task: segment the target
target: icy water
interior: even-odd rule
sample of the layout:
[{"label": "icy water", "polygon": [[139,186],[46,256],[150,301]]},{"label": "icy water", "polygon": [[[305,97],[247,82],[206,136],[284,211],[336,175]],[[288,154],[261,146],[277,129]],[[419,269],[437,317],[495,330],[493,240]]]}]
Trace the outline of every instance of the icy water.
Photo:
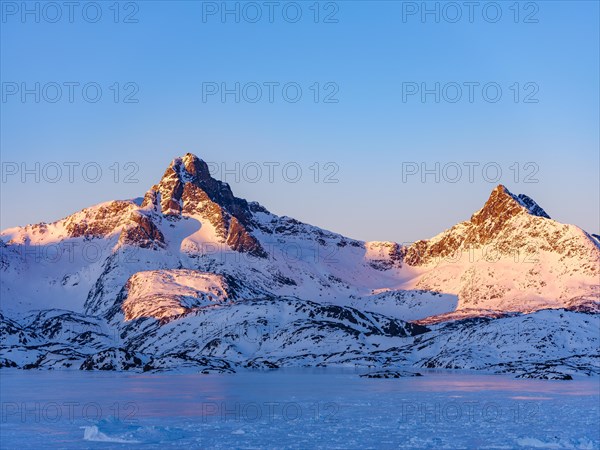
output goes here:
[{"label": "icy water", "polygon": [[506,376],[448,372],[422,372],[425,376],[396,379],[365,379],[352,370],[304,370],[253,372],[231,375],[46,372],[0,370],[1,403],[0,444],[1,448],[167,448],[338,448],[342,449],[375,448],[571,448],[600,449],[600,380],[596,378],[579,378],[573,381],[516,380]]}]

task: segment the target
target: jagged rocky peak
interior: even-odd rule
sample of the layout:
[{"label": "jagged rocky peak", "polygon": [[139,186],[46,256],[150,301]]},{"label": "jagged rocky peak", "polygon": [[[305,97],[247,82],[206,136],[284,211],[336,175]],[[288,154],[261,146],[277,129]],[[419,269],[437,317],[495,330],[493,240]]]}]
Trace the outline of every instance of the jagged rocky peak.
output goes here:
[{"label": "jagged rocky peak", "polygon": [[190,183],[200,187],[212,188],[217,187],[227,190],[231,193],[228,185],[212,178],[210,174],[209,168],[206,162],[191,153],[186,153],[184,156],[173,159],[163,175],[160,184],[169,184],[171,180],[177,180],[183,184]]},{"label": "jagged rocky peak", "polygon": [[491,218],[495,220],[507,220],[518,214],[525,213],[544,218],[550,219],[550,216],[532,199],[525,194],[513,195],[504,185],[498,185],[491,193],[484,206],[471,217],[471,221],[475,224],[483,223]]},{"label": "jagged rocky peak", "polygon": [[512,220],[518,217],[527,217],[535,220],[539,218],[550,219],[549,215],[532,199],[524,194],[514,195],[504,185],[498,185],[491,193],[483,207],[472,215],[470,220],[458,224],[430,240],[417,241],[408,248],[405,257],[405,262],[410,265],[418,265],[425,264],[440,258],[454,257],[460,251],[470,248],[488,245],[500,239],[502,243],[497,250],[506,249],[512,245],[519,245],[524,236],[533,231],[524,229],[518,239],[512,234],[510,230],[517,232],[518,228]]},{"label": "jagged rocky peak", "polygon": [[188,213],[192,213],[199,202],[209,200],[222,208],[245,225],[249,224],[251,213],[246,200],[235,197],[228,184],[212,177],[206,162],[191,153],[187,153],[183,156],[174,159],[166,170],[159,183],[147,193],[142,206],[148,206],[149,204],[160,205],[160,210],[163,214],[178,216],[186,209]]},{"label": "jagged rocky peak", "polygon": [[155,211],[171,218],[178,218],[183,215],[200,217],[202,221],[211,223],[215,230],[216,235],[234,251],[245,252],[264,257],[266,253],[258,241],[251,233],[255,226],[251,209],[247,201],[243,199],[235,197],[229,185],[212,177],[206,162],[191,153],[187,153],[183,156],[174,159],[166,170],[159,183],[151,188],[145,196],[142,207],[152,206]]},{"label": "jagged rocky peak", "polygon": [[163,214],[179,216],[181,214],[183,205],[182,198],[184,191],[185,185],[189,183],[199,187],[202,180],[206,180],[210,178],[210,174],[207,164],[194,155],[187,153],[185,156],[174,159],[164,173],[159,183],[151,188],[146,195],[142,206],[146,206],[149,204],[160,205],[160,210]]},{"label": "jagged rocky peak", "polygon": [[205,161],[190,153],[186,153],[183,157],[176,158],[171,162],[171,167],[179,173],[181,178],[187,181],[194,182],[199,182],[203,180],[207,180],[212,179],[208,166]]}]

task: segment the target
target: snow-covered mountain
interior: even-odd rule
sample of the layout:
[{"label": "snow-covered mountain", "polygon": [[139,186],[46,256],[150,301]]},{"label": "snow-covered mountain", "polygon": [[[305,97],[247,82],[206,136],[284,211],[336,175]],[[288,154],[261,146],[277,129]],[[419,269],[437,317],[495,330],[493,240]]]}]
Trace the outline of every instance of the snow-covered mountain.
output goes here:
[{"label": "snow-covered mountain", "polygon": [[[361,242],[270,212],[260,204],[235,197],[227,184],[211,177],[206,163],[191,154],[173,160],[160,181],[139,200],[109,202],[91,207],[58,221],[8,229],[0,233],[1,268],[0,365],[21,367],[162,370],[181,369],[231,371],[244,367],[276,367],[294,365],[331,365],[461,367],[545,376],[550,372],[598,373],[598,316],[600,273],[600,242],[576,226],[557,223],[532,199],[498,186],[483,207],[467,220],[429,240],[404,246],[391,242]],[[507,345],[502,328],[505,323],[526,324],[532,331],[514,345]],[[555,343],[569,341],[568,347]]]},{"label": "snow-covered mountain", "polygon": [[535,201],[523,194],[516,196],[512,194],[503,186],[498,186],[491,194],[486,204],[467,221],[461,223],[427,241],[420,241],[409,247],[404,259],[407,264],[431,269],[419,277],[414,286],[420,289],[435,290],[457,295],[459,301],[457,310],[462,311],[487,309],[492,310],[529,312],[545,308],[575,307],[597,305],[600,298],[600,286],[599,245],[591,236],[576,226],[562,224],[552,220],[548,215]]}]

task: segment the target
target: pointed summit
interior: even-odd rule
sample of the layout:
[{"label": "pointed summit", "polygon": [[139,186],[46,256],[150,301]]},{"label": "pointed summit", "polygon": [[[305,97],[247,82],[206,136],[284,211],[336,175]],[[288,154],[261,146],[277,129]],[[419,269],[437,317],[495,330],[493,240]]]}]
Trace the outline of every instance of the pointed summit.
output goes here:
[{"label": "pointed summit", "polygon": [[168,167],[165,171],[158,185],[154,186],[149,193],[155,191],[159,194],[159,198],[154,200],[160,201],[160,208],[163,214],[173,216],[180,216],[182,209],[182,197],[186,183],[190,183],[200,188],[202,184],[214,184],[218,181],[211,178],[209,171],[208,165],[202,160],[189,152],[183,156],[173,159]]},{"label": "pointed summit", "polygon": [[477,248],[497,243],[499,239],[503,242],[495,247],[507,253],[514,252],[513,244],[522,242],[529,231],[519,231],[522,225],[521,218],[525,219],[525,222],[536,221],[538,217],[550,219],[547,213],[532,199],[524,194],[514,195],[504,185],[498,185],[491,193],[483,207],[472,215],[470,220],[460,223],[431,239],[418,241],[408,248],[405,260],[409,265],[419,265],[444,258],[450,258],[471,248]]},{"label": "pointed summit", "polygon": [[179,157],[174,159],[165,173],[165,176],[170,173],[176,173],[181,181],[198,184],[212,178],[209,171],[208,165],[201,159],[195,155],[187,152],[183,157]]},{"label": "pointed summit", "polygon": [[483,223],[491,219],[503,222],[521,213],[527,213],[532,215],[549,219],[549,215],[532,199],[526,195],[522,194],[516,195],[512,194],[504,185],[500,184],[491,192],[490,196],[482,208],[471,217],[471,222],[476,225]]},{"label": "pointed summit", "polygon": [[151,188],[145,196],[142,207],[153,206],[154,210],[169,218],[176,220],[183,215],[198,217],[201,221],[212,224],[218,237],[235,251],[246,252],[262,257],[266,255],[258,240],[252,235],[254,225],[252,213],[246,200],[235,197],[228,184],[212,177],[206,162],[191,153],[187,153],[183,156],[176,158],[169,165],[159,183]]},{"label": "pointed summit", "polygon": [[244,199],[236,198],[231,190],[229,184],[216,179],[211,176],[207,163],[193,154],[187,152],[184,156],[173,159],[158,184],[154,186],[146,195],[143,206],[147,206],[151,202],[160,204],[160,209],[163,214],[170,216],[180,216],[185,207],[194,209],[193,197],[200,201],[202,197],[206,197],[237,218],[242,224],[247,224],[251,215],[248,204]]}]

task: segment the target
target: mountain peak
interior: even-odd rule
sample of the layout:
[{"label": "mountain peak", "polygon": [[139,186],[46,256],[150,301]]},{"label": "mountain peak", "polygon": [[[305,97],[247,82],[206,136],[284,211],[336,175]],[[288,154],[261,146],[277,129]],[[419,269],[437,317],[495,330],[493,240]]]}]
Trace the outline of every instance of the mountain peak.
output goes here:
[{"label": "mountain peak", "polygon": [[524,212],[536,216],[550,219],[550,216],[531,198],[524,194],[516,195],[512,193],[503,185],[499,184],[491,193],[483,207],[472,216],[471,221],[475,223],[481,223],[490,218],[497,219],[508,219],[516,215]]},{"label": "mountain peak", "polygon": [[152,201],[156,206],[159,202],[162,214],[173,216],[179,216],[182,211],[185,190],[201,191],[212,201],[224,206],[231,204],[235,199],[228,184],[215,179],[211,176],[207,163],[190,152],[184,155],[173,159],[164,173],[159,183],[148,192],[144,205]]},{"label": "mountain peak", "polygon": [[205,181],[212,178],[207,163],[192,153],[186,153],[184,156],[173,159],[169,167],[163,176],[163,178],[172,176],[174,173],[183,182],[191,182],[197,184],[201,181]]},{"label": "mountain peak", "polygon": [[515,224],[511,223],[513,218],[517,217],[535,219],[532,216],[550,219],[547,213],[532,199],[524,194],[515,195],[501,184],[493,189],[488,199],[482,208],[473,214],[470,219],[446,231],[429,241],[419,241],[409,247],[405,259],[408,265],[419,265],[438,258],[454,257],[459,251],[463,251],[471,246],[483,246],[494,242],[504,232],[515,229]]},{"label": "mountain peak", "polygon": [[200,217],[206,222],[211,224],[214,228],[216,235],[231,248],[237,251],[250,253],[262,257],[267,256],[260,244],[252,234],[253,224],[252,213],[246,200],[234,196],[229,184],[211,177],[207,163],[191,153],[185,155],[174,159],[165,172],[159,183],[151,188],[146,195],[142,207],[152,206],[155,210],[172,219],[177,219],[183,215]]}]

